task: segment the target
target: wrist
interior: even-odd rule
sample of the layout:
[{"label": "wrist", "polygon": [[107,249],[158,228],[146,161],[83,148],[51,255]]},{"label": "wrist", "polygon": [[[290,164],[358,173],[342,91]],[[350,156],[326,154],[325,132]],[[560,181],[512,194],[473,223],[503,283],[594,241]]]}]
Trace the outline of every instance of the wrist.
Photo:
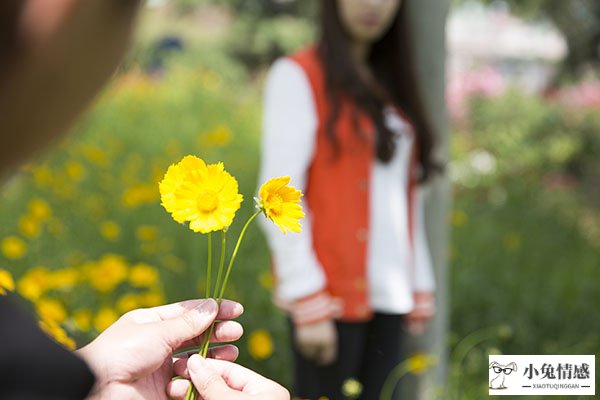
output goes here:
[{"label": "wrist", "polygon": [[290,310],[290,315],[295,326],[302,326],[313,325],[327,320],[331,320],[341,315],[342,308],[340,300],[333,297],[327,292],[323,290],[296,300],[291,305]]},{"label": "wrist", "polygon": [[108,382],[107,376],[101,362],[98,358],[96,354],[91,347],[91,343],[73,352],[79,357],[83,359],[92,372],[95,378],[94,385],[88,394],[87,399],[98,399],[102,398],[102,393],[106,387]]}]

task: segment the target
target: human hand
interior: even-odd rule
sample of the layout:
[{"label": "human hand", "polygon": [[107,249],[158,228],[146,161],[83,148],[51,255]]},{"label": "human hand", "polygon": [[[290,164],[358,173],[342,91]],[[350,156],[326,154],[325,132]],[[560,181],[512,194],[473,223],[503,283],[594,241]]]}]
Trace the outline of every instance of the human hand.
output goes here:
[{"label": "human hand", "polygon": [[433,292],[415,292],[413,296],[414,298],[414,306],[412,311],[406,315],[405,320],[407,331],[413,335],[419,335],[424,333],[426,328],[427,323],[435,314],[435,300]]},{"label": "human hand", "polygon": [[279,384],[237,364],[223,360],[211,359],[205,359],[196,354],[187,359],[178,360],[174,365],[174,372],[188,379],[173,380],[168,386],[167,393],[172,399],[184,399],[189,385],[188,378],[193,382],[200,396],[204,400],[290,400],[290,393]]},{"label": "human hand", "polygon": [[[242,314],[243,308],[239,303],[223,300],[219,308],[213,299],[206,300],[191,300],[153,308],[135,310],[125,314],[92,342],[75,353],[84,359],[95,373],[97,381],[90,398],[131,399],[167,399],[166,387],[173,375],[173,361],[172,353],[182,348],[201,345],[201,335],[215,319],[226,320],[216,324],[211,341],[228,342],[239,339],[243,332],[242,326],[234,321],[227,321]],[[211,357],[232,361],[237,358],[238,350],[233,344],[211,349]]]},{"label": "human hand", "polygon": [[295,328],[295,339],[296,345],[301,354],[308,359],[315,360],[318,364],[325,365],[333,363],[337,357],[338,338],[335,323],[333,319],[327,319],[322,321],[310,324],[300,325]]}]

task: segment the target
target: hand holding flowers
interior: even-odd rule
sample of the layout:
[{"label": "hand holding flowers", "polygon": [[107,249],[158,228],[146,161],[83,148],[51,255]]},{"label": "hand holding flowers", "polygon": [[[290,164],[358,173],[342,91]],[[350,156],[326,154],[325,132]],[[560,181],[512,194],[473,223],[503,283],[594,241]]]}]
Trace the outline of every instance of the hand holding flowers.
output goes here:
[{"label": "hand holding flowers", "polygon": [[[260,187],[259,196],[256,200],[258,210],[247,220],[240,233],[226,270],[224,271],[226,240],[226,234],[243,199],[242,195],[238,193],[238,184],[235,178],[225,171],[222,163],[207,164],[200,158],[188,154],[179,163],[171,165],[159,185],[163,207],[171,214],[174,220],[180,223],[189,223],[189,228],[193,231],[207,234],[208,246],[206,297],[215,297],[220,304],[241,243],[248,226],[261,213],[274,222],[284,233],[301,231],[300,219],[305,217],[300,204],[302,193],[289,185],[290,177],[273,178]],[[213,290],[211,285],[212,275],[212,233],[216,231],[221,231],[221,252],[216,281]],[[199,352],[202,356],[206,357],[214,323],[210,328],[200,347]],[[185,399],[196,399],[197,391],[191,387]]]}]

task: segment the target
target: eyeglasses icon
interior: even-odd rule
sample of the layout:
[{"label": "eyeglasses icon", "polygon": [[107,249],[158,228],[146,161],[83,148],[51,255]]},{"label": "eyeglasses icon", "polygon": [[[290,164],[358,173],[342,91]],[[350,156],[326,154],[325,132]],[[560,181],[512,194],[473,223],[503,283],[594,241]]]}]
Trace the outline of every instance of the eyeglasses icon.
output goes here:
[{"label": "eyeglasses icon", "polygon": [[495,373],[499,373],[503,372],[504,374],[508,375],[513,372],[513,369],[511,368],[502,368],[498,366],[494,366],[493,369],[493,370]]}]

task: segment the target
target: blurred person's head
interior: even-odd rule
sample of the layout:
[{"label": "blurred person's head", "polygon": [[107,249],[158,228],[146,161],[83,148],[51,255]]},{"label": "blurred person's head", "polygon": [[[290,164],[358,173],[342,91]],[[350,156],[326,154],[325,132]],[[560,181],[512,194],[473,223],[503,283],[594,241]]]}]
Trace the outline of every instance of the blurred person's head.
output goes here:
[{"label": "blurred person's head", "polygon": [[336,0],[340,21],[346,34],[351,41],[360,43],[369,44],[381,38],[388,30],[397,14],[401,1],[399,0]]},{"label": "blurred person's head", "polygon": [[427,179],[432,171],[437,168],[433,158],[434,137],[421,100],[422,93],[415,69],[415,59],[412,47],[410,24],[407,11],[410,2],[420,0],[322,0],[321,5],[321,21],[318,51],[323,63],[327,90],[333,110],[326,122],[326,131],[335,146],[337,141],[334,127],[340,111],[340,103],[343,98],[350,98],[369,115],[377,131],[376,150],[378,159],[388,163],[395,151],[394,133],[384,124],[384,108],[390,105],[398,107],[406,116],[415,129],[418,137],[419,159],[423,180]]}]

